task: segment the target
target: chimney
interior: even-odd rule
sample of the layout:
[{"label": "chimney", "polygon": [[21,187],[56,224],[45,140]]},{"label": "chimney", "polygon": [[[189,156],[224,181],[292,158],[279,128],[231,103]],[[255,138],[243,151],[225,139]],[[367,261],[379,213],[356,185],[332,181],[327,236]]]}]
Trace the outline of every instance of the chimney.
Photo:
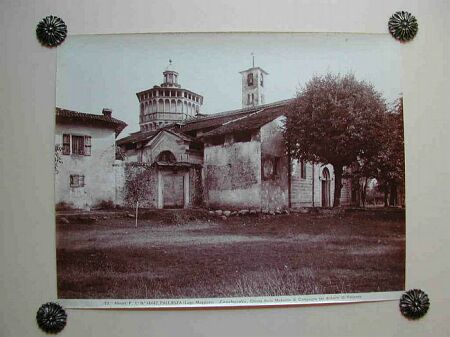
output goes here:
[{"label": "chimney", "polygon": [[108,117],[112,117],[112,109],[107,108],[103,108],[102,113],[104,116]]}]

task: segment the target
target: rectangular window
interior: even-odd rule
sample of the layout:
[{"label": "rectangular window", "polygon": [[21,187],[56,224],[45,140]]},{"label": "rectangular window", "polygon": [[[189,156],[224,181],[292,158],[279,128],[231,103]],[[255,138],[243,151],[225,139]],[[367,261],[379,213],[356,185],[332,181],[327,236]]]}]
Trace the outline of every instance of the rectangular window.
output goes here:
[{"label": "rectangular window", "polygon": [[77,155],[84,155],[84,136],[78,136],[72,135],[72,154]]},{"label": "rectangular window", "polygon": [[300,162],[300,177],[303,179],[307,178],[306,177],[306,164],[302,159]]},{"label": "rectangular window", "polygon": [[70,135],[68,134],[63,134],[62,152],[63,155],[70,155]]},{"label": "rectangular window", "polygon": [[85,185],[84,175],[70,175],[70,187],[76,188],[79,187],[84,187]]}]

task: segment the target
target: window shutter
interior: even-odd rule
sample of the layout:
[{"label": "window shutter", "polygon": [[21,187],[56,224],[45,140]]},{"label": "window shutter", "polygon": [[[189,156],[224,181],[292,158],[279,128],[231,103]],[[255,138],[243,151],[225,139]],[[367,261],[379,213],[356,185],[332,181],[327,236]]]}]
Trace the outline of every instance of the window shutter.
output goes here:
[{"label": "window shutter", "polygon": [[68,134],[63,134],[62,154],[65,155],[70,155],[70,135]]},{"label": "window shutter", "polygon": [[91,136],[85,136],[84,139],[84,155],[89,156],[91,155]]}]

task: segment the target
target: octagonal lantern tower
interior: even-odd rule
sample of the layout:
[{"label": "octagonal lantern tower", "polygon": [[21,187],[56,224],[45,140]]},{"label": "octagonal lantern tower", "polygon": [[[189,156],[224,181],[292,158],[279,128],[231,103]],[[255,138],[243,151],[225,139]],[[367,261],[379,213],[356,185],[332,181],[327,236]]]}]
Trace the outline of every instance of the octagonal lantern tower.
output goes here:
[{"label": "octagonal lantern tower", "polygon": [[141,131],[147,131],[156,130],[167,125],[175,123],[181,123],[196,116],[200,112],[200,108],[203,103],[203,97],[200,95],[189,90],[181,88],[180,84],[178,84],[178,73],[173,69],[171,60],[169,65],[163,73],[163,82],[160,86],[155,85],[153,88],[142,91],[136,94],[140,103],[140,113],[139,122]]}]

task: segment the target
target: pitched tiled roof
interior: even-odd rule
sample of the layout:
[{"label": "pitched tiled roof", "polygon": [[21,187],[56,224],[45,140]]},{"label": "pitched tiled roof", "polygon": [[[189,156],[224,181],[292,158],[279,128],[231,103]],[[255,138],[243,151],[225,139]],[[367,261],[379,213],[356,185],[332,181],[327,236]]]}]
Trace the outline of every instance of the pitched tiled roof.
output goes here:
[{"label": "pitched tiled roof", "polygon": [[253,112],[226,122],[219,127],[213,130],[202,135],[202,138],[206,138],[221,135],[227,134],[240,131],[245,131],[257,129],[281,116],[285,115],[286,111],[286,107],[292,100],[277,102],[279,104],[275,104],[260,106],[258,106],[258,110]]},{"label": "pitched tiled roof", "polygon": [[[210,131],[206,135],[213,134],[217,130],[217,132],[228,132],[237,125],[236,128],[242,127],[247,128],[253,127],[256,128],[265,124],[278,117],[277,114],[283,110],[282,108],[294,100],[290,99],[268,104],[218,113],[206,115],[190,120],[186,121],[184,125],[178,126],[179,124],[175,123],[154,131],[136,132],[117,141],[117,145],[133,144],[150,141],[153,137],[157,135],[160,130],[165,130],[173,133],[188,141],[198,141],[198,139],[191,137],[186,133],[199,130]],[[264,111],[264,114],[255,114],[255,113]],[[245,127],[241,125],[247,125]],[[248,117],[249,119],[243,118]]]},{"label": "pitched tiled roof", "polygon": [[147,131],[143,132],[141,131],[133,133],[126,137],[120,139],[116,141],[116,144],[119,145],[130,144],[134,144],[142,142],[151,140],[159,131],[160,130],[157,130],[153,131]]},{"label": "pitched tiled roof", "polygon": [[184,132],[188,132],[205,129],[210,129],[216,127],[218,127],[227,122],[250,114],[260,110],[267,107],[271,107],[282,106],[287,104],[293,100],[288,98],[288,100],[278,101],[273,103],[240,109],[228,111],[213,114],[205,115],[188,121],[180,128]]},{"label": "pitched tiled roof", "polygon": [[144,142],[146,143],[155,137],[158,133],[162,131],[166,131],[175,135],[186,141],[197,141],[193,138],[175,129],[173,125],[170,127],[165,127],[158,130],[148,131],[141,131],[133,133],[128,136],[118,140],[116,143],[118,145],[130,144],[134,144]]},{"label": "pitched tiled roof", "polygon": [[127,125],[125,122],[109,116],[86,113],[80,112],[64,109],[57,107],[56,110],[56,123],[70,123],[94,125],[101,125],[105,127],[111,128],[115,130],[117,136]]}]

